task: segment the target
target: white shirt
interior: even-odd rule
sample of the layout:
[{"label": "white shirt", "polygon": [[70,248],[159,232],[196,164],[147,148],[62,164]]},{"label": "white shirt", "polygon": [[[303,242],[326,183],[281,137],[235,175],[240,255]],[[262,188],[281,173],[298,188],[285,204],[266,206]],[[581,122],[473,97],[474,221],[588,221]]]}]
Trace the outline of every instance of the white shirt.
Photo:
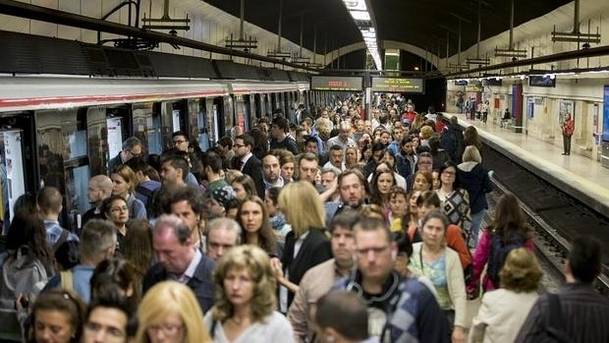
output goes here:
[{"label": "white shirt", "polygon": [[242,164],[241,165],[240,171],[244,170],[243,169],[243,168],[249,159],[250,158],[254,155],[251,152],[247,154],[241,159]]}]

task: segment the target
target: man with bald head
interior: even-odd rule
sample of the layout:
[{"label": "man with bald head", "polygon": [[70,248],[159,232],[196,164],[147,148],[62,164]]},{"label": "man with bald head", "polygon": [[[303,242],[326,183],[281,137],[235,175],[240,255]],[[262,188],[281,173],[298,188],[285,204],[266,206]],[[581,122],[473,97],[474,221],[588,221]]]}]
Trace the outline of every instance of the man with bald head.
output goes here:
[{"label": "man with bald head", "polygon": [[110,197],[112,192],[113,184],[112,180],[107,175],[96,175],[90,179],[88,187],[88,195],[90,204],[94,206],[82,215],[82,227],[91,219],[104,219],[102,213],[101,208],[103,200],[104,200]]}]

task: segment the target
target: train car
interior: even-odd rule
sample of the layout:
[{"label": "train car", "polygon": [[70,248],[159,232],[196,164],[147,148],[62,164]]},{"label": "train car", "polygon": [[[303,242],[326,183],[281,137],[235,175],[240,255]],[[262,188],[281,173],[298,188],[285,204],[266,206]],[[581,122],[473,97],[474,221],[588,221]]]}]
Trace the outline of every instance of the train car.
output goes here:
[{"label": "train car", "polygon": [[87,193],[89,177],[108,173],[107,162],[121,151],[123,142],[127,137],[136,136],[144,143],[146,154],[160,154],[172,147],[171,134],[177,131],[187,132],[204,152],[221,137],[229,133],[237,125],[248,131],[256,119],[279,110],[291,116],[299,103],[304,103],[309,87],[307,82],[267,82],[219,80],[100,78],[69,76],[0,76],[0,182],[3,207],[2,218],[5,223],[11,217],[15,200],[27,191],[33,193],[45,185],[58,187],[64,196],[65,202],[64,224],[74,228],[80,225],[79,216],[90,208]]}]

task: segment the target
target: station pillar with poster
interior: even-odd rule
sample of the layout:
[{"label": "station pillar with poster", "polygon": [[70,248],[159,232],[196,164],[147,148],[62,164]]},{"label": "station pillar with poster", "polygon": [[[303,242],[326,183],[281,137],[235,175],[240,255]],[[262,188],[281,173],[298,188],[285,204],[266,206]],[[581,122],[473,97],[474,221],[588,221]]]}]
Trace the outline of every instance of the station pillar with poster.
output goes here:
[{"label": "station pillar with poster", "polygon": [[22,130],[0,130],[0,201],[0,218],[3,224],[3,234],[7,230],[8,224],[13,217],[13,212],[14,204],[18,197],[25,193],[25,189],[24,162],[22,148]]},{"label": "station pillar with poster", "polygon": [[514,133],[522,133],[523,125],[523,88],[522,84],[514,84],[512,87],[512,114],[514,121]]}]

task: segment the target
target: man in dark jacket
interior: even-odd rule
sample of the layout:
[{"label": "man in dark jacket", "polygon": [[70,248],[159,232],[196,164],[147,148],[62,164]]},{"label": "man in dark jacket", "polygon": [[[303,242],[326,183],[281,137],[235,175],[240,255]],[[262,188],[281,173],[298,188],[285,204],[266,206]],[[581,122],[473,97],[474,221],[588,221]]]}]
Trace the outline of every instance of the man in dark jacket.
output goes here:
[{"label": "man in dark jacket", "polygon": [[460,126],[459,126],[457,117],[453,115],[450,119],[447,131],[442,134],[441,142],[440,146],[448,153],[452,161],[456,164],[460,163],[464,148],[463,136],[463,132]]},{"label": "man in dark jacket", "polygon": [[153,231],[153,246],[159,262],[152,266],[145,275],[143,281],[143,289],[144,293],[157,283],[167,280],[173,280],[185,284],[192,289],[204,313],[213,306],[214,289],[213,274],[215,263],[198,249],[194,248],[190,230],[181,219],[174,215],[161,215],[156,222]]},{"label": "man in dark jacket", "polygon": [[271,128],[271,134],[272,138],[270,142],[270,149],[283,149],[288,150],[295,155],[299,155],[299,150],[296,141],[287,135],[289,131],[289,121],[282,117],[277,117],[272,121]]},{"label": "man in dark jacket", "polygon": [[141,141],[136,137],[130,137],[122,143],[122,149],[117,156],[108,161],[108,169],[109,173],[110,173],[119,166],[125,163],[129,160],[133,158],[142,156],[143,152],[143,145]]},{"label": "man in dark jacket", "polygon": [[255,143],[253,137],[247,134],[236,136],[234,144],[235,156],[233,159],[233,168],[240,171],[244,174],[249,175],[255,183],[258,196],[264,197],[265,190],[262,172],[262,166],[261,162],[252,152]]}]

